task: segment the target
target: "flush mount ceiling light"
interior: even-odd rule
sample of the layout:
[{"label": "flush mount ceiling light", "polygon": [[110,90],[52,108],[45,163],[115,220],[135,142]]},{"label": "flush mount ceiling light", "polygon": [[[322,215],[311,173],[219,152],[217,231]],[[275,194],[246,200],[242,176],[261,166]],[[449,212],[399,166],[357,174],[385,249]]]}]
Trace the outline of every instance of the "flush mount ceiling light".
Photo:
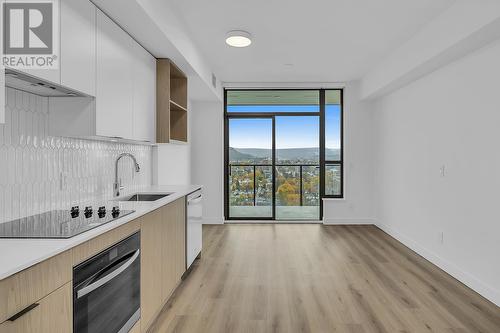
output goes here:
[{"label": "flush mount ceiling light", "polygon": [[226,42],[229,46],[241,48],[241,47],[245,47],[249,46],[252,42],[252,38],[251,34],[245,31],[239,30],[232,30],[234,31],[229,31],[226,35]]}]

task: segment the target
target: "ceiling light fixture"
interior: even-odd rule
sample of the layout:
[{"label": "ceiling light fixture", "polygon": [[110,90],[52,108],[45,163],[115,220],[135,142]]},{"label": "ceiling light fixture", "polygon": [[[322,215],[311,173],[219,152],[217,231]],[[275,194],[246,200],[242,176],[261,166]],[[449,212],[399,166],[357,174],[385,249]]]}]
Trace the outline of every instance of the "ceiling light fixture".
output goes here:
[{"label": "ceiling light fixture", "polygon": [[251,34],[245,31],[239,30],[232,30],[234,31],[229,31],[226,35],[226,42],[229,46],[241,48],[241,47],[245,47],[249,46],[252,42],[252,38]]}]

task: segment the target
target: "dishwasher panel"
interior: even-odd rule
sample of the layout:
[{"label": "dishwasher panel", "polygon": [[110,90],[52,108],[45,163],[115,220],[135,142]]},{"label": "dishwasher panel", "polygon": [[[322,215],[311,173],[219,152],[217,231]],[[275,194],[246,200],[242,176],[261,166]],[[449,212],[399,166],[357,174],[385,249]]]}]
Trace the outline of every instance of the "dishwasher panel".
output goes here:
[{"label": "dishwasher panel", "polygon": [[203,195],[201,190],[196,191],[187,196],[187,235],[186,258],[186,268],[188,269],[201,252],[202,248],[202,225],[203,203]]}]

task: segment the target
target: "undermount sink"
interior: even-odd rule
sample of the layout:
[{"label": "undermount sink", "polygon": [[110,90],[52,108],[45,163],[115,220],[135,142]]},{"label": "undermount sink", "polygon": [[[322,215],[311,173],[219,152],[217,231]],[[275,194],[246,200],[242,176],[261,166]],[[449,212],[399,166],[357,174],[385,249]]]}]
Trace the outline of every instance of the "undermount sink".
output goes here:
[{"label": "undermount sink", "polygon": [[149,201],[155,201],[163,198],[171,194],[171,193],[156,194],[142,193],[137,193],[126,197],[120,198],[119,201],[136,201],[140,202]]}]

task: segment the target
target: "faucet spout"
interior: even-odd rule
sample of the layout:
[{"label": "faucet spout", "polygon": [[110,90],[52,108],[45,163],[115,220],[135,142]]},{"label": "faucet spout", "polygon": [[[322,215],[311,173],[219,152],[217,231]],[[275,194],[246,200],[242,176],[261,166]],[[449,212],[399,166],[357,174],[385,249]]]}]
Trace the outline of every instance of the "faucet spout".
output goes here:
[{"label": "faucet spout", "polygon": [[120,190],[124,189],[123,188],[119,179],[118,174],[118,163],[122,157],[129,157],[133,160],[134,164],[134,170],[137,174],[140,170],[140,167],[135,156],[129,153],[121,153],[117,158],[115,164],[115,173],[114,192],[114,196],[117,197],[120,195]]}]

